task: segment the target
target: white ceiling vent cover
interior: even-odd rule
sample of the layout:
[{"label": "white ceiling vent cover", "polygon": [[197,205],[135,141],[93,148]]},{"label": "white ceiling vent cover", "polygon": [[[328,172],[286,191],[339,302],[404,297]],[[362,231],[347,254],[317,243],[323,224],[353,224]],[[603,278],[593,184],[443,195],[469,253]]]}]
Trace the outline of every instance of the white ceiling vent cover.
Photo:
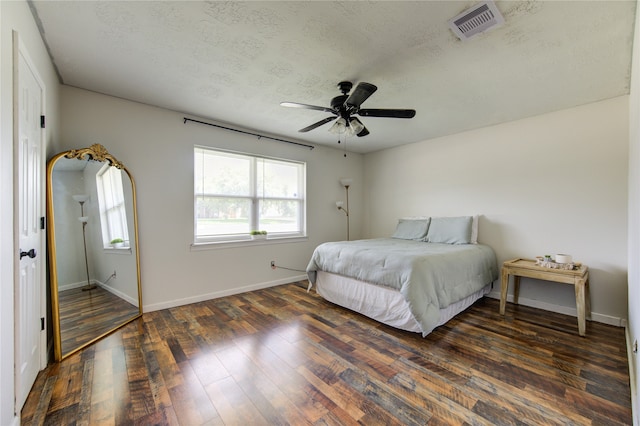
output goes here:
[{"label": "white ceiling vent cover", "polygon": [[461,13],[449,21],[450,26],[452,30],[461,40],[465,41],[481,33],[493,28],[498,27],[504,24],[504,19],[500,12],[497,8],[493,1],[485,1]]}]

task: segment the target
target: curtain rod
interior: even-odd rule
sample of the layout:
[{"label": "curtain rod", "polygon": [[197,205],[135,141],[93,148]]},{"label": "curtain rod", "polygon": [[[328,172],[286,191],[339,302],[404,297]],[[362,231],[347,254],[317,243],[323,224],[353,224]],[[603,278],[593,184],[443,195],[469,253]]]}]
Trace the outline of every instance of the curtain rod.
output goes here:
[{"label": "curtain rod", "polygon": [[215,124],[184,117],[184,125],[189,121],[200,124],[216,127],[227,130],[245,134],[249,135],[256,136],[260,139],[263,138],[272,140],[296,145],[308,148],[312,150],[315,148],[314,146],[297,142],[266,136],[255,133],[250,132],[236,129]]}]

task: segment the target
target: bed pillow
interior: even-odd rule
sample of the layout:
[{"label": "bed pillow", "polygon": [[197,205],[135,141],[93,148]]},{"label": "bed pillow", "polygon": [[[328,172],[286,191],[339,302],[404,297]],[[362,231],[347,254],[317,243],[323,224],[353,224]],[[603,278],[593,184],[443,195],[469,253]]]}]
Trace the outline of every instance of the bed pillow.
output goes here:
[{"label": "bed pillow", "polygon": [[467,244],[471,243],[473,217],[469,216],[463,216],[461,217],[432,217],[430,223],[426,239],[427,242],[436,243],[461,244]]},{"label": "bed pillow", "polygon": [[399,219],[396,229],[392,237],[393,238],[412,240],[423,240],[427,234],[429,227],[430,219],[413,220]]},{"label": "bed pillow", "polygon": [[478,215],[474,215],[473,218],[472,223],[471,240],[471,244],[477,244],[478,230]]}]

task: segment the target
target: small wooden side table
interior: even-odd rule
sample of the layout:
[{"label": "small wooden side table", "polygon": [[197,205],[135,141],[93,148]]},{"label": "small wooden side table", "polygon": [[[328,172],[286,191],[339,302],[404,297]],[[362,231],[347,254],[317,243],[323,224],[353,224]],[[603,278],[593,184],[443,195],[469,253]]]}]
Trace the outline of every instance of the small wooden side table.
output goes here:
[{"label": "small wooden side table", "polygon": [[578,319],[578,328],[580,336],[585,336],[586,332],[586,315],[590,313],[590,304],[588,286],[588,267],[582,264],[577,270],[567,270],[548,268],[536,265],[535,260],[518,258],[504,262],[502,269],[500,309],[500,314],[505,315],[506,300],[510,275],[514,276],[514,290],[513,301],[517,305],[520,281],[520,277],[525,277],[556,282],[574,285],[575,289],[576,303]]}]

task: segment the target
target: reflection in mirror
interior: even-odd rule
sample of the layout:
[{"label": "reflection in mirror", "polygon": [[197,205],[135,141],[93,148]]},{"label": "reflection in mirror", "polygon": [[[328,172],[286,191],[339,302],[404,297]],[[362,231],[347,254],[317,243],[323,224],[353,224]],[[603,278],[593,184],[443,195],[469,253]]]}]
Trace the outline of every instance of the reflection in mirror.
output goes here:
[{"label": "reflection in mirror", "polygon": [[59,361],[140,316],[142,312],[137,234],[137,219],[134,182],[128,170],[99,144],[88,148],[68,151],[58,154],[49,162],[47,183],[49,252],[55,351],[55,358]]}]

